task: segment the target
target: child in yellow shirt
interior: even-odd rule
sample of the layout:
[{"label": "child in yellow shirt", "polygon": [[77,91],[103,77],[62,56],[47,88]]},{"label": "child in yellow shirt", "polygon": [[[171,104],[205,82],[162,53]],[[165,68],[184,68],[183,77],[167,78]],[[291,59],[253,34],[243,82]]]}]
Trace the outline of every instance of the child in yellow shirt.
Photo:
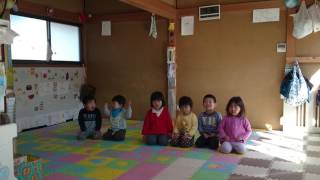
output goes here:
[{"label": "child in yellow shirt", "polygon": [[192,107],[193,103],[191,98],[186,96],[184,96],[179,99],[179,107],[180,111],[178,115],[174,124],[173,136],[171,141],[171,145],[173,146],[184,147],[189,147],[193,146],[194,142],[194,137],[198,127],[198,122],[197,117],[192,111]]}]

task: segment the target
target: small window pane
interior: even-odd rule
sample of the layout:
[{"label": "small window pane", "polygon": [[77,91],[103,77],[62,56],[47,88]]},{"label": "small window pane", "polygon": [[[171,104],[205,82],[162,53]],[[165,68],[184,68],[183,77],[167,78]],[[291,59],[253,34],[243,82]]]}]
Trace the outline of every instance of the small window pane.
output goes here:
[{"label": "small window pane", "polygon": [[26,17],[14,15],[10,15],[11,29],[12,29],[19,34],[14,40],[11,47],[11,51],[12,59],[17,60],[47,60],[47,28],[46,21],[33,18]]},{"label": "small window pane", "polygon": [[68,61],[79,62],[80,60],[80,50],[79,27],[77,26],[68,25],[59,23],[51,22],[50,27],[51,25],[51,46],[53,54],[52,56],[52,60],[55,61]]}]

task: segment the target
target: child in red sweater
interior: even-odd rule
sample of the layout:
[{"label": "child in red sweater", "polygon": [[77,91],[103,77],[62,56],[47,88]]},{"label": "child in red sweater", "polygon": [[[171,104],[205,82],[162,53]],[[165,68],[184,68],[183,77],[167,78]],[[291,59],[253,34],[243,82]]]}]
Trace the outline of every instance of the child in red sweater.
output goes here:
[{"label": "child in red sweater", "polygon": [[147,113],[144,120],[144,123],[142,131],[142,136],[143,134],[147,145],[156,145],[167,146],[168,144],[169,138],[171,135],[173,130],[173,126],[171,118],[167,108],[165,107],[165,103],[163,94],[160,92],[153,92],[150,99],[151,103],[151,108]]}]

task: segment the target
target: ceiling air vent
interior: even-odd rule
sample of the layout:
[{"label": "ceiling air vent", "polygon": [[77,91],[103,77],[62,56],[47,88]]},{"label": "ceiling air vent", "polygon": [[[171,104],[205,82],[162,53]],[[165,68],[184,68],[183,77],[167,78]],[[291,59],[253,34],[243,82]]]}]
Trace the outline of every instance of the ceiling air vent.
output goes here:
[{"label": "ceiling air vent", "polygon": [[220,5],[212,5],[208,6],[205,6],[199,7],[199,20],[201,21],[217,19],[220,19]]}]

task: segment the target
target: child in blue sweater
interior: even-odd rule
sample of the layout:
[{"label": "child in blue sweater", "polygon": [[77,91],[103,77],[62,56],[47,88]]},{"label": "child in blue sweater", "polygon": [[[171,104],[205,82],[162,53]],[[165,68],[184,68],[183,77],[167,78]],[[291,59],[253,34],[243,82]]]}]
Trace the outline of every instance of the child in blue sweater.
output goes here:
[{"label": "child in blue sweater", "polygon": [[125,97],[121,95],[118,95],[113,97],[112,102],[112,106],[111,111],[108,107],[108,105],[106,102],[105,107],[105,114],[110,118],[111,124],[111,128],[109,128],[107,132],[103,135],[103,139],[105,140],[116,141],[122,141],[125,139],[126,131],[126,123],[127,119],[131,118],[132,115],[131,102],[127,103]]},{"label": "child in blue sweater", "polygon": [[199,148],[207,147],[211,149],[217,149],[219,146],[219,136],[218,138],[219,132],[218,130],[222,117],[220,113],[215,111],[216,103],[216,97],[210,94],[204,96],[203,101],[203,106],[205,109],[205,111],[199,114],[198,121],[198,128],[200,135],[200,136],[196,141],[195,145]]}]

